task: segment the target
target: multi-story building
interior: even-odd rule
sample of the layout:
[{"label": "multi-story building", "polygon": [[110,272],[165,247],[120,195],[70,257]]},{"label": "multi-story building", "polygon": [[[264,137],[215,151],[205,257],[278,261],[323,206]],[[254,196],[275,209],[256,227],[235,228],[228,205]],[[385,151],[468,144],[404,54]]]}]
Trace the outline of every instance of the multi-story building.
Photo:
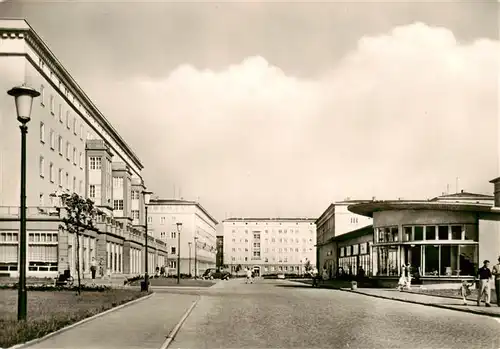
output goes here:
[{"label": "multi-story building", "polygon": [[[0,22],[0,235],[0,271],[16,275],[18,270],[20,171],[20,132],[13,98],[5,92],[16,85],[27,84],[40,92],[40,96],[33,101],[27,144],[28,276],[53,276],[68,269],[74,274],[76,269],[76,237],[59,228],[61,217],[55,207],[61,204],[54,194],[74,193],[93,199],[100,212],[97,224],[98,231],[85,231],[80,242],[80,259],[84,275],[90,274],[90,262],[94,258],[98,261],[100,274],[117,275],[138,274],[143,272],[144,234],[144,204],[141,198],[132,200],[132,190],[143,191],[144,185],[141,175],[143,164],[85,93],[33,29],[23,20],[2,20]],[[152,273],[155,264],[164,263],[167,248],[163,242],[150,237],[150,258],[156,262],[150,264]]]},{"label": "multi-story building", "polygon": [[[170,199],[152,199],[148,207],[148,228],[154,238],[164,241],[168,247],[168,272],[171,274],[177,274],[178,258],[180,255],[180,272],[183,274],[188,274],[200,276],[207,268],[214,268],[216,264],[216,227],[218,223],[200,203],[193,201]],[[182,223],[182,228],[179,236],[177,227],[177,223]]]},{"label": "multi-story building", "polygon": [[[330,277],[333,277],[339,265],[339,257],[337,254],[338,249],[335,237],[355,231],[372,224],[372,219],[349,211],[347,206],[357,203],[365,202],[367,200],[351,200],[347,199],[333,203],[323,212],[316,222],[317,230],[317,239],[316,243],[317,259],[317,267],[320,271],[326,268]],[[345,263],[340,263],[344,266]]]},{"label": "multi-story building", "polygon": [[229,265],[233,274],[242,271],[248,268],[260,275],[281,273],[302,274],[308,261],[312,266],[316,266],[316,255],[314,247],[316,240],[316,230],[315,219],[305,218],[231,218],[223,221],[224,256],[224,264]]}]

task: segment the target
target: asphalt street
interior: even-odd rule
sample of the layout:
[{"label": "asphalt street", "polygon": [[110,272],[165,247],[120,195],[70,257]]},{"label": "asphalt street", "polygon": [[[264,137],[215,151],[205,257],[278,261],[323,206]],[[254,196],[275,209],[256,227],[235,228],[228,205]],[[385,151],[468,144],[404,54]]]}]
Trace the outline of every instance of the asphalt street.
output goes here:
[{"label": "asphalt street", "polygon": [[254,284],[245,284],[243,280],[229,280],[204,290],[156,290],[162,292],[202,295],[198,303],[168,348],[196,349],[211,348],[389,348],[467,348],[500,349],[500,323],[494,318],[455,311],[374,298],[342,291],[312,288],[306,285],[280,280],[256,280]]}]

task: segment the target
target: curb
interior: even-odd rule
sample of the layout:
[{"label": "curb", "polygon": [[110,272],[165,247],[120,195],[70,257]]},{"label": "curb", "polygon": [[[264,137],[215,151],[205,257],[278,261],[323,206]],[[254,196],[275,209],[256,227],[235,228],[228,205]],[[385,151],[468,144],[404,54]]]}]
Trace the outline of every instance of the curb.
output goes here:
[{"label": "curb", "polygon": [[179,331],[185,321],[199,301],[200,299],[199,297],[197,300],[193,302],[193,303],[187,311],[186,311],[181,319],[174,328],[169,334],[164,342],[160,348],[161,349],[167,349]]},{"label": "curb", "polygon": [[48,339],[56,335],[60,334],[92,320],[105,315],[112,312],[123,308],[127,306],[132,305],[141,301],[151,298],[155,294],[153,292],[152,294],[138,298],[107,310],[99,313],[87,318],[85,318],[77,322],[62,328],[54,332],[49,333],[43,337],[34,339],[30,341],[12,346],[7,349],[18,349],[27,348],[30,346],[38,343]]},{"label": "curb", "polygon": [[473,309],[467,309],[457,308],[453,306],[444,305],[433,303],[427,303],[409,300],[405,300],[398,298],[394,298],[383,296],[365,293],[346,289],[340,289],[341,291],[353,293],[371,297],[385,299],[402,302],[427,306],[444,309],[452,310],[486,316],[497,318],[500,318],[500,314],[486,313]]}]

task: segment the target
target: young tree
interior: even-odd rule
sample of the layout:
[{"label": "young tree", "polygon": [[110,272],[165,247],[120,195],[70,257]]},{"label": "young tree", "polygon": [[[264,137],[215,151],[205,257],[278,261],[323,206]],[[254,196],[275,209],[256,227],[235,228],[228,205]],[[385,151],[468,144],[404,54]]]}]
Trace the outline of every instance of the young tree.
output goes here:
[{"label": "young tree", "polygon": [[92,200],[84,198],[75,193],[71,194],[72,195],[64,193],[59,195],[54,195],[60,197],[64,208],[67,210],[66,214],[62,219],[63,223],[59,226],[75,236],[76,236],[76,258],[78,281],[78,295],[81,291],[81,278],[80,255],[80,235],[86,230],[95,230],[94,223],[94,218],[96,217],[97,211]]},{"label": "young tree", "polygon": [[311,263],[310,260],[307,260],[304,267],[305,267],[305,271],[308,272],[310,272],[313,268]]}]

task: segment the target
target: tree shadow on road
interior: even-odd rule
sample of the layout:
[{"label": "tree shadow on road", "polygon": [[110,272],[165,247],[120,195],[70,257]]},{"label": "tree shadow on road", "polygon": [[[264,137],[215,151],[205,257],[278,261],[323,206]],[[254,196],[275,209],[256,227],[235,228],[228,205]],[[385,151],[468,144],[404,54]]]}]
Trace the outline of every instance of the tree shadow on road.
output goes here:
[{"label": "tree shadow on road", "polygon": [[315,288],[310,285],[274,285],[275,287],[290,288],[311,288],[309,289]]}]

